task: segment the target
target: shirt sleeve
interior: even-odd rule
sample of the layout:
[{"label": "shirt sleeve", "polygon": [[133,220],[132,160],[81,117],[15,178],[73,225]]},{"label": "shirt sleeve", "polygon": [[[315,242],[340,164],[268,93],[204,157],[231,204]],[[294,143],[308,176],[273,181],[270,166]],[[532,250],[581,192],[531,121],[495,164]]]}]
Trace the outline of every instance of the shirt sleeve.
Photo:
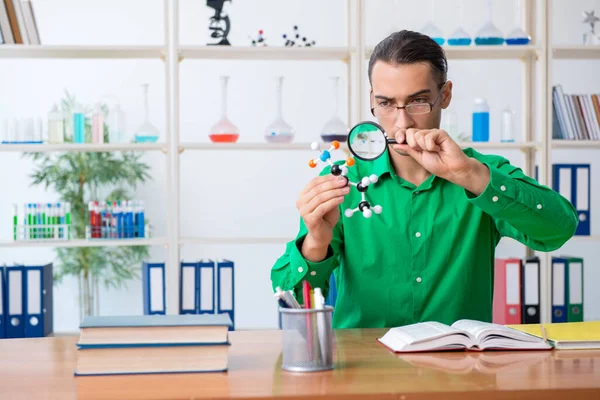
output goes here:
[{"label": "shirt sleeve", "polygon": [[566,199],[554,190],[540,184],[535,180],[525,175],[521,169],[512,165],[505,159],[501,157],[483,157],[477,159],[490,169],[490,181],[482,194],[477,196],[465,191],[470,202],[481,209],[493,218],[497,229],[500,235],[510,237],[522,243],[535,250],[548,252],[560,248],[567,240],[573,236],[578,225],[577,212],[573,205]]},{"label": "shirt sleeve", "polygon": [[278,258],[271,270],[271,280],[273,291],[277,286],[284,290],[294,290],[298,300],[302,303],[302,281],[307,280],[313,288],[318,287],[322,289],[323,296],[328,297],[330,277],[334,269],[338,267],[340,263],[340,256],[343,243],[343,235],[341,219],[334,229],[332,241],[329,246],[327,254],[325,259],[319,262],[312,262],[304,258],[301,252],[302,245],[308,231],[300,218],[300,229],[296,239],[287,243],[285,252],[282,256]]}]

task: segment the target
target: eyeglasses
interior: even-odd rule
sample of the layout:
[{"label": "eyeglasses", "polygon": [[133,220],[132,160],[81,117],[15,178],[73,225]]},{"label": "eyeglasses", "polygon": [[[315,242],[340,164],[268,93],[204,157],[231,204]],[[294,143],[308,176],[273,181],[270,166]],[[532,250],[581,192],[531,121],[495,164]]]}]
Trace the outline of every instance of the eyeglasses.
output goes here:
[{"label": "eyeglasses", "polygon": [[371,108],[371,112],[373,116],[382,118],[395,117],[400,109],[405,109],[409,115],[420,115],[429,113],[432,111],[433,107],[438,100],[446,83],[445,81],[440,87],[439,92],[435,99],[432,103],[415,103],[409,104],[405,106],[396,106],[392,105],[380,106]]}]

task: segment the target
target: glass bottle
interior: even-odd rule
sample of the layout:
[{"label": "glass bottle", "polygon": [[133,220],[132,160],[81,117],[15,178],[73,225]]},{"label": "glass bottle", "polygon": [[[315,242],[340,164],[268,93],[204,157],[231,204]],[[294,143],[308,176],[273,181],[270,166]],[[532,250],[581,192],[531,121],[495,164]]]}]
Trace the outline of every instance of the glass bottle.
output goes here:
[{"label": "glass bottle", "polygon": [[501,124],[501,142],[515,142],[515,121],[514,112],[510,106],[506,106],[502,113]]},{"label": "glass bottle", "polygon": [[149,142],[153,143],[157,141],[160,134],[160,131],[150,122],[149,117],[149,102],[148,100],[149,84],[142,84],[143,89],[144,101],[144,108],[145,118],[143,122],[137,127],[135,134],[135,142],[140,143],[145,143]]},{"label": "glass bottle", "polygon": [[488,18],[487,22],[482,26],[476,34],[475,43],[477,45],[500,45],[504,44],[504,38],[502,32],[493,24],[492,17],[492,0],[486,0]]},{"label": "glass bottle", "polygon": [[490,116],[489,111],[489,107],[486,100],[482,98],[476,98],[474,108],[472,116],[472,138],[473,142],[489,142],[489,120]]},{"label": "glass bottle", "polygon": [[221,86],[221,116],[219,121],[211,127],[209,137],[212,142],[226,142],[233,143],[237,141],[239,137],[239,130],[227,117],[227,89],[229,76],[220,76]]},{"label": "glass bottle", "polygon": [[100,144],[104,143],[104,123],[103,112],[101,107],[99,103],[97,103],[94,110],[92,117],[92,144]]},{"label": "glass bottle", "polygon": [[331,142],[335,140],[342,142],[347,141],[348,133],[348,126],[338,117],[339,95],[339,82],[340,78],[337,76],[331,78],[332,98],[331,97],[332,111],[332,117],[325,124],[321,130],[321,137],[324,142]]},{"label": "glass bottle", "polygon": [[64,121],[63,114],[59,110],[56,103],[51,110],[48,115],[48,142],[51,144],[60,144],[64,143]]},{"label": "glass bottle", "polygon": [[530,43],[531,37],[520,27],[521,25],[523,0],[517,0],[517,4],[515,18],[515,28],[507,35],[506,40],[506,45],[526,45]]},{"label": "glass bottle", "polygon": [[126,142],[125,134],[126,128],[126,116],[120,105],[118,101],[115,101],[115,103],[109,107],[108,115],[107,120],[109,143],[122,143]]},{"label": "glass bottle", "polygon": [[457,4],[458,11],[460,24],[458,28],[454,31],[448,39],[448,45],[453,46],[468,46],[471,44],[472,40],[471,36],[464,30],[464,15],[463,0],[459,0]]},{"label": "glass bottle", "polygon": [[85,143],[85,117],[84,112],[81,106],[77,106],[73,114],[73,143]]},{"label": "glass bottle", "polygon": [[282,118],[282,94],[283,76],[276,77],[276,90],[277,112],[276,120],[270,124],[265,130],[265,140],[270,143],[291,143],[294,138],[294,129]]},{"label": "glass bottle", "polygon": [[442,32],[434,23],[434,0],[429,0],[428,5],[428,9],[429,19],[421,29],[420,32],[423,34],[428,36],[441,46],[445,43],[444,36]]}]

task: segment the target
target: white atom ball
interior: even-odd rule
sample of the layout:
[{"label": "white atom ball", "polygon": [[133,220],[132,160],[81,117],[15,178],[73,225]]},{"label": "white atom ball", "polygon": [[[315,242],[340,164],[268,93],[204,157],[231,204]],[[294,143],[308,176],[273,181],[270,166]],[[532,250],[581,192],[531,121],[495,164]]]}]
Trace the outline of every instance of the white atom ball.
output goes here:
[{"label": "white atom ball", "polygon": [[349,218],[353,216],[354,211],[351,209],[346,209],[344,215],[345,213],[345,216]]},{"label": "white atom ball", "polygon": [[368,208],[363,211],[363,216],[366,218],[370,218],[372,215],[372,211]]},{"label": "white atom ball", "polygon": [[312,150],[316,150],[315,151],[319,149],[319,145],[318,142],[312,142],[311,147]]},{"label": "white atom ball", "polygon": [[380,214],[382,211],[382,206],[378,205],[373,207],[373,211],[377,214]]},{"label": "white atom ball", "polygon": [[375,183],[379,180],[378,179],[377,175],[373,174],[370,177],[370,181],[371,183]]},{"label": "white atom ball", "polygon": [[362,185],[365,187],[369,185],[370,184],[370,180],[369,177],[363,177],[361,181]]}]

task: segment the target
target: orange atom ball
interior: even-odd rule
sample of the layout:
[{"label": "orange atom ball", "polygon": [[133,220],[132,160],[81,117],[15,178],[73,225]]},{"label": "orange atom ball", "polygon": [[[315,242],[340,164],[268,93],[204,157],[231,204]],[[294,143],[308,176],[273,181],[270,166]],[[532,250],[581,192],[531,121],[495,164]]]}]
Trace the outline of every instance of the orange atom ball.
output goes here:
[{"label": "orange atom ball", "polygon": [[314,168],[315,168],[317,164],[313,161],[315,160],[310,160],[309,163],[309,167]]},{"label": "orange atom ball", "polygon": [[353,158],[349,158],[348,160],[347,158],[346,164],[349,166],[353,166],[355,164],[355,160]]},{"label": "orange atom ball", "polygon": [[341,144],[337,141],[334,141],[333,140],[332,145],[334,148],[335,149],[339,149],[340,145]]}]

